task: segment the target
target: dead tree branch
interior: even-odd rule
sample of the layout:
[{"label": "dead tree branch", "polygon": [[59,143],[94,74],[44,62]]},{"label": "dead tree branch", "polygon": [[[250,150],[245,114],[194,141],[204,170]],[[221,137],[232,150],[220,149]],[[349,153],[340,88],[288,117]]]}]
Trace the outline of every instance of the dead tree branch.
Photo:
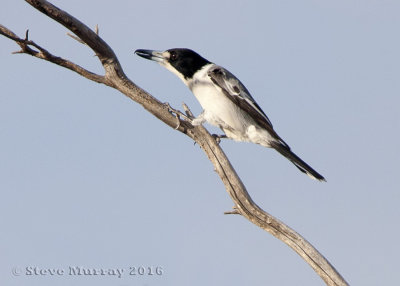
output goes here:
[{"label": "dead tree branch", "polygon": [[[185,134],[194,140],[203,150],[214,166],[216,171],[225,185],[227,191],[234,202],[234,210],[228,213],[241,215],[288,245],[302,257],[328,285],[348,285],[344,279],[326,259],[308,242],[301,236],[282,222],[263,210],[253,202],[241,180],[213,136],[202,126],[192,126],[185,118],[181,112],[173,109],[166,103],[161,102],[133,83],[125,74],[115,54],[108,44],[95,32],[71,15],[44,0],[24,0],[35,8],[67,28],[82,42],[89,46],[95,53],[104,68],[105,75],[95,74],[68,60],[55,56],[28,38],[28,31],[25,38],[20,38],[4,26],[0,25],[0,34],[16,42],[22,49],[16,53],[24,53],[50,62],[71,70],[88,79],[108,86],[118,90],[122,93],[141,105],[152,114],[169,126]],[[186,114],[191,115],[187,108]]]}]

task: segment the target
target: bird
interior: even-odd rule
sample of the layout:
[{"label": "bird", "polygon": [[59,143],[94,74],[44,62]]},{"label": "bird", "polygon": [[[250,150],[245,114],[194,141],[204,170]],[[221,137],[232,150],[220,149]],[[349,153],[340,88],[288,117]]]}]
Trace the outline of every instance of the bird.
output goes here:
[{"label": "bird", "polygon": [[294,153],[286,142],[276,133],[270,120],[251,95],[247,89],[238,78],[226,69],[207,60],[191,49],[183,48],[174,48],[163,51],[159,51],[146,49],[136,49],[135,54],[143,58],[157,62],[180,78],[191,91],[199,102],[203,109],[200,115],[193,119],[191,123],[194,126],[203,124],[205,122],[218,127],[226,134],[220,137],[222,138],[226,137],[237,141],[251,142],[266,147],[274,149],[294,164],[299,170],[315,180],[322,181],[326,181],[325,178],[316,171]]}]

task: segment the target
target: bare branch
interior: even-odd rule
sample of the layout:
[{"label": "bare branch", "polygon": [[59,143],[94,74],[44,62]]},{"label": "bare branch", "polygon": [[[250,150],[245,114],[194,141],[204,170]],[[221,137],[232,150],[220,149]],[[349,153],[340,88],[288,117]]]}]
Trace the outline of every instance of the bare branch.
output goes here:
[{"label": "bare branch", "polygon": [[[26,31],[25,39],[20,38],[11,31],[2,25],[0,25],[0,33],[16,42],[21,48],[21,50],[12,53],[17,54],[23,53],[28,54],[37,58],[45,60],[61,66],[76,72],[82,76],[96,82],[101,83],[106,83],[104,76],[101,76],[89,71],[78,65],[68,60],[53,55],[45,49],[40,46],[33,41],[29,40],[29,30]],[[33,46],[36,50],[32,48]]]},{"label": "bare branch", "polygon": [[68,37],[69,36],[80,43],[84,45],[88,45],[78,37],[71,34],[72,33],[67,33]]},{"label": "bare branch", "polygon": [[[67,60],[54,56],[32,41],[28,40],[28,34],[25,39],[21,39],[12,32],[3,26],[0,26],[0,33],[17,43],[21,48],[21,53],[25,53],[70,69],[91,80],[105,84],[116,89],[141,105],[152,114],[171,127],[185,134],[191,138],[202,148],[214,167],[224,184],[235,205],[233,209],[227,214],[240,214],[253,223],[267,231],[288,245],[300,255],[328,285],[349,285],[328,261],[305,239],[286,225],[268,213],[262,210],[251,198],[242,182],[226,156],[212,135],[202,126],[192,126],[190,122],[193,115],[187,106],[183,104],[186,116],[181,112],[172,108],[168,103],[164,104],[133,83],[125,74],[114,52],[100,36],[74,17],[44,0],[24,0],[35,8],[64,26],[72,32],[95,52],[104,68],[106,74],[102,76],[94,74]],[[187,119],[181,121],[180,117]]]},{"label": "bare branch", "polygon": [[[69,36],[80,43],[84,45],[88,45],[78,37],[71,34],[72,33],[67,32],[68,37]],[[96,24],[95,28],[95,32],[98,36],[99,34],[99,29],[97,24]]]},{"label": "bare branch", "polygon": [[239,214],[240,216],[240,213],[237,209],[235,205],[231,211],[227,211],[223,213],[227,215],[230,214]]}]

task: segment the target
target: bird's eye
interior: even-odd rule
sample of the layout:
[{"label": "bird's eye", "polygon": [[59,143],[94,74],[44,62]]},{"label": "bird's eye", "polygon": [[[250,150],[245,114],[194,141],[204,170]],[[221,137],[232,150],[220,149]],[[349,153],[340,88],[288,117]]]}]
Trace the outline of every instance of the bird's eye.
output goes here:
[{"label": "bird's eye", "polygon": [[171,61],[175,61],[177,58],[177,53],[173,51],[171,52],[170,53],[170,59]]}]

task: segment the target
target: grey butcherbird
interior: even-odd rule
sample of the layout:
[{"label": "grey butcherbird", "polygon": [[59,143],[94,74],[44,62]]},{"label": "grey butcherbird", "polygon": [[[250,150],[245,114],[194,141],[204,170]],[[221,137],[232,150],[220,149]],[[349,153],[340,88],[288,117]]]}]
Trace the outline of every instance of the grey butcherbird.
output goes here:
[{"label": "grey butcherbird", "polygon": [[267,147],[273,148],[292,162],[298,168],[312,178],[321,181],[325,181],[324,177],[318,173],[291,151],[290,147],[282,140],[274,130],[270,121],[266,115],[252,97],[244,85],[231,73],[227,70],[209,61],[190,49],[170,49],[163,52],[139,49],[134,52],[140,56],[157,62],[178,76],[189,88],[193,93],[203,108],[203,112],[196,118],[192,120],[192,125],[199,125],[206,121],[212,125],[220,127],[225,133],[227,137],[237,141],[245,141],[255,143]]}]

